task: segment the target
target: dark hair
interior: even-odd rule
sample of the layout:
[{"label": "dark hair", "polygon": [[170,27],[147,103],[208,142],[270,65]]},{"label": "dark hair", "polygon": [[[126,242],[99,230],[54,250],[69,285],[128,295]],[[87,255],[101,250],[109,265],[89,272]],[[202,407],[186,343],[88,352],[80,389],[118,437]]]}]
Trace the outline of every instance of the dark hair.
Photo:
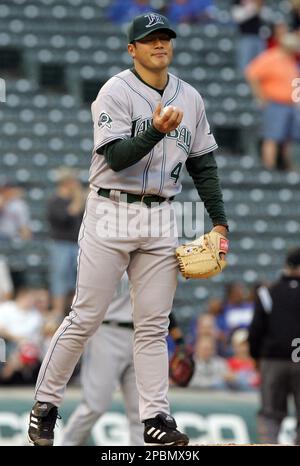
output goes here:
[{"label": "dark hair", "polygon": [[291,268],[298,268],[300,265],[300,248],[296,248],[291,250],[290,250],[287,255],[286,261],[286,265]]}]

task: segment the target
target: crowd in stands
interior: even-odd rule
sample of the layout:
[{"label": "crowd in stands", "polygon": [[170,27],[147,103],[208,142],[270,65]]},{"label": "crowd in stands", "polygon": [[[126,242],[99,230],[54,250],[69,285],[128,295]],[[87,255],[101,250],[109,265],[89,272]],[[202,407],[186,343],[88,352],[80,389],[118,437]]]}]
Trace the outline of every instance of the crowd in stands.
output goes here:
[{"label": "crowd in stands", "polygon": [[206,312],[202,313],[192,322],[187,338],[187,342],[193,349],[195,364],[195,372],[189,386],[198,389],[225,389],[245,391],[251,391],[257,389],[259,382],[259,377],[254,362],[249,355],[248,336],[248,328],[251,324],[254,308],[254,292],[247,291],[242,283],[235,282],[226,286],[224,300],[213,298],[208,303]]},{"label": "crowd in stands", "polygon": [[109,8],[107,14],[109,20],[113,22],[120,23],[129,22],[133,17],[150,11],[163,14],[167,16],[173,24],[175,24],[183,22],[192,23],[209,20],[214,6],[214,0],[164,0],[160,1],[152,0],[115,0]]},{"label": "crowd in stands", "polygon": [[35,379],[50,336],[52,336],[56,329],[56,325],[49,309],[49,295],[47,290],[41,289],[20,288],[16,290],[14,298],[4,301],[0,303],[0,338],[4,339],[5,343],[5,362],[0,362],[0,384],[4,385],[17,384],[32,384]]},{"label": "crowd in stands", "polygon": [[300,111],[299,102],[296,102],[293,93],[295,80],[300,76],[300,0],[291,0],[290,5],[290,13],[286,20],[272,21],[265,8],[268,3],[264,0],[235,0],[232,9],[232,16],[238,27],[240,35],[237,45],[237,66],[243,72],[250,85],[253,95],[262,114],[261,142],[261,157],[264,168],[271,170],[279,167],[284,170],[295,170],[291,156],[291,144],[300,140]]},{"label": "crowd in stands", "polygon": [[[76,280],[78,246],[77,241],[85,203],[86,192],[77,177],[75,172],[70,169],[60,168],[57,172],[57,183],[55,191],[45,206],[45,213],[49,226],[49,238],[47,242],[49,254],[49,278],[44,289],[33,289],[27,285],[26,267],[20,271],[10,270],[9,260],[4,255],[0,256],[0,338],[4,339],[6,344],[6,362],[0,365],[0,383],[5,384],[16,383],[34,383],[40,363],[46,351],[51,338],[70,307],[73,298]],[[18,241],[23,244],[34,239],[30,227],[30,218],[29,207],[24,198],[24,193],[21,188],[10,180],[2,181],[0,188],[0,243],[7,248],[11,247],[12,243]]]}]

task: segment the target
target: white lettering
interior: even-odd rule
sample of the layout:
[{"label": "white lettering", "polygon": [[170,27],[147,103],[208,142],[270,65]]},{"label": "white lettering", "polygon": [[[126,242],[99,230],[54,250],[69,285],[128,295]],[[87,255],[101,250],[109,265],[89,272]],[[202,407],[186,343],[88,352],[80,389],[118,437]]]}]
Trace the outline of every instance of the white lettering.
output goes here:
[{"label": "white lettering", "polygon": [[295,363],[299,363],[300,361],[300,338],[294,338],[292,342],[291,346],[296,347],[292,352],[291,358],[292,356],[292,361]]}]

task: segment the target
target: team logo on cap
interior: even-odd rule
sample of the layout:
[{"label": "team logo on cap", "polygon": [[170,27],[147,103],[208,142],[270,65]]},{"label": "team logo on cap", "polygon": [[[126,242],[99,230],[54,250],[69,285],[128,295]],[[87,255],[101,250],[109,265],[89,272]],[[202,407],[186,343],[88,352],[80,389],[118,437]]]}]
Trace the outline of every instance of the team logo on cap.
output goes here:
[{"label": "team logo on cap", "polygon": [[152,27],[158,24],[164,24],[164,20],[163,19],[160,15],[152,13],[153,14],[148,14],[143,17],[148,18],[149,23],[146,26],[146,28]]},{"label": "team logo on cap", "polygon": [[99,117],[98,124],[99,127],[102,128],[106,126],[106,127],[111,128],[111,125],[112,119],[108,113],[104,112],[102,112]]}]

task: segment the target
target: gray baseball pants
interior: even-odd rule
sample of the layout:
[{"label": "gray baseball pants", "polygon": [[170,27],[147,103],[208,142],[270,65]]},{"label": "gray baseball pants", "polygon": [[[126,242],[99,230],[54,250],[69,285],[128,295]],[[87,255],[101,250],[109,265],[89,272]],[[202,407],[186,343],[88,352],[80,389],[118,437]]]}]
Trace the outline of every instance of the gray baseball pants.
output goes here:
[{"label": "gray baseball pants", "polygon": [[168,332],[168,317],[171,310],[177,282],[177,264],[174,252],[177,242],[177,237],[174,233],[175,215],[171,203],[167,201],[151,209],[140,203],[131,204],[101,197],[93,190],[89,195],[83,220],[79,235],[79,248],[76,291],[70,314],[65,318],[53,337],[41,367],[37,381],[35,398],[39,401],[51,402],[57,406],[61,404],[65,388],[80,357],[87,339],[93,335],[103,320],[107,309],[113,298],[117,286],[126,269],[132,286],[134,331],[134,360],[139,398],[140,420],[154,417],[159,411],[169,413],[168,390],[168,357],[166,339]]},{"label": "gray baseball pants", "polygon": [[96,422],[110,407],[115,390],[120,386],[124,400],[126,413],[129,423],[130,445],[135,446],[143,446],[143,426],[139,418],[139,412],[138,395],[133,360],[133,330],[125,328],[103,324],[89,342],[83,355],[81,369],[82,401],[70,418],[64,430],[62,445],[69,446],[76,446],[84,444]]}]

